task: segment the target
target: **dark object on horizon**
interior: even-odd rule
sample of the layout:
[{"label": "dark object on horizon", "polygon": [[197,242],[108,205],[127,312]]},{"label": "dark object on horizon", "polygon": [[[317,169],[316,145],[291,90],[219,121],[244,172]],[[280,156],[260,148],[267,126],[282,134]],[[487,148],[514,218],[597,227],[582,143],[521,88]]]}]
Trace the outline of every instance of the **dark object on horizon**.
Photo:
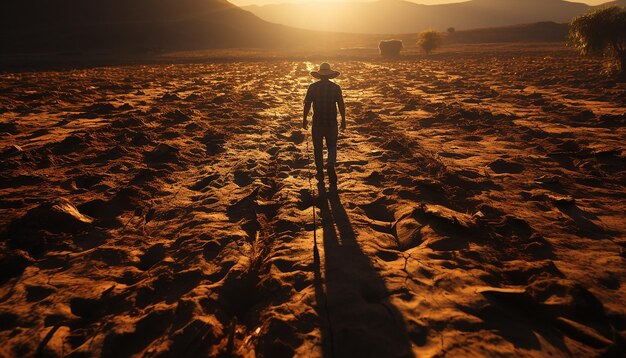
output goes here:
[{"label": "dark object on horizon", "polygon": [[438,32],[434,30],[425,30],[418,34],[417,46],[423,50],[428,56],[436,49],[440,47],[443,43],[443,34]]},{"label": "dark object on horizon", "polygon": [[381,56],[390,58],[399,57],[401,52],[404,48],[402,40],[391,39],[389,40],[381,40],[379,44],[379,52]]},{"label": "dark object on horizon", "polygon": [[610,6],[591,11],[573,19],[569,33],[569,44],[578,49],[582,55],[589,55],[604,56],[609,62],[622,76],[626,77],[626,9],[616,6]]}]

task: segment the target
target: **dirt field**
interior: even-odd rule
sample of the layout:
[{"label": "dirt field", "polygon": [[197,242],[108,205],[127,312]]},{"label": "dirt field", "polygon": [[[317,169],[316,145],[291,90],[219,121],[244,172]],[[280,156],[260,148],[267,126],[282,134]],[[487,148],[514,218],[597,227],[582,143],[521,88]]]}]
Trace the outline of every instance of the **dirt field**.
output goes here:
[{"label": "dirt field", "polygon": [[4,73],[0,77],[0,356],[15,357],[42,353],[53,356],[286,356],[387,357],[426,356],[622,356],[626,348],[626,189],[626,85],[610,81],[598,74],[601,64],[562,51],[526,52],[519,51],[393,61],[332,61],[347,99],[348,129],[339,137],[339,195],[319,192],[313,180],[308,134],[300,129],[303,97],[317,63],[281,60],[97,68],[62,72]]}]

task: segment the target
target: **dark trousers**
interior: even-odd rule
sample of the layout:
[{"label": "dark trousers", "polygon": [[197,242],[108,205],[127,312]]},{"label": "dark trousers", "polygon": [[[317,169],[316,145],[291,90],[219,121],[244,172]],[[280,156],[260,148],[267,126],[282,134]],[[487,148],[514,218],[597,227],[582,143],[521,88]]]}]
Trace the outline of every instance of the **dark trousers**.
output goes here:
[{"label": "dark trousers", "polygon": [[318,175],[318,178],[323,176],[323,169],[324,165],[323,154],[323,142],[325,138],[328,154],[328,163],[327,168],[330,182],[333,183],[337,180],[334,167],[335,167],[337,160],[337,149],[338,129],[336,125],[332,126],[326,127],[317,127],[313,126],[312,131],[312,138],[314,150],[315,163]]}]

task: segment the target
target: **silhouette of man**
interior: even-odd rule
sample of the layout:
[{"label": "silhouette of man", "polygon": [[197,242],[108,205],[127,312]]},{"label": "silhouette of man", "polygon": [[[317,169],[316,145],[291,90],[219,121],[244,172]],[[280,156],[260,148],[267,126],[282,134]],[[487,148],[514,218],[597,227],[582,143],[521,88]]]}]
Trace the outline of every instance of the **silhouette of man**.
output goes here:
[{"label": "silhouette of man", "polygon": [[323,183],[324,179],[323,164],[323,142],[325,138],[328,154],[327,170],[331,189],[336,189],[337,183],[337,176],[335,171],[335,167],[337,160],[337,142],[338,136],[337,107],[342,117],[341,126],[343,131],[346,127],[345,107],[342,92],[340,86],[329,80],[337,77],[340,73],[331,69],[330,63],[322,63],[318,71],[311,72],[311,75],[319,80],[309,86],[304,102],[303,128],[307,131],[308,127],[307,117],[313,104],[312,137],[316,169],[316,177],[319,183]]}]

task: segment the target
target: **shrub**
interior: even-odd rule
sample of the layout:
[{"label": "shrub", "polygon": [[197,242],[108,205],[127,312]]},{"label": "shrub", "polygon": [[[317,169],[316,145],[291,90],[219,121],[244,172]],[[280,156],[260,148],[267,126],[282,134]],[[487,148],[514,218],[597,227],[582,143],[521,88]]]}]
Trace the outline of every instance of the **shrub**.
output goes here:
[{"label": "shrub", "polygon": [[424,50],[427,55],[431,54],[433,51],[441,46],[443,42],[443,35],[437,31],[431,30],[425,30],[418,35],[417,46]]},{"label": "shrub", "polygon": [[380,41],[379,46],[380,55],[384,57],[399,57],[400,53],[403,48],[403,42],[400,40],[396,40],[390,39],[392,40],[384,40]]},{"label": "shrub", "polygon": [[574,18],[570,26],[569,39],[569,45],[577,48],[582,55],[590,55],[603,56],[608,59],[615,62],[622,76],[626,76],[626,12],[623,8],[616,6],[610,6],[591,11],[583,15]]}]

